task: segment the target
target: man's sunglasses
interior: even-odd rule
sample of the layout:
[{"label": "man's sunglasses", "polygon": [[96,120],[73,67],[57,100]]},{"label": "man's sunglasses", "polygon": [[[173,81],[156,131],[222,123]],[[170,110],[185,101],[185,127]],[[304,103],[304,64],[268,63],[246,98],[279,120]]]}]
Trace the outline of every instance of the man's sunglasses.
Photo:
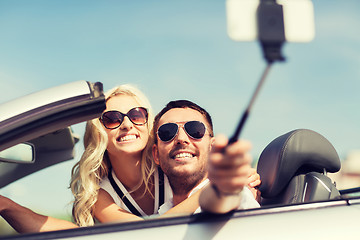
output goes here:
[{"label": "man's sunglasses", "polygon": [[121,125],[124,120],[125,116],[127,116],[132,123],[136,125],[142,125],[146,123],[147,123],[148,117],[148,112],[146,108],[140,107],[136,107],[131,109],[125,114],[115,110],[111,111],[104,112],[100,118],[100,120],[106,129],[113,129],[117,128]]},{"label": "man's sunglasses", "polygon": [[199,140],[200,139],[205,135],[206,129],[205,124],[199,121],[190,121],[182,124],[172,123],[166,123],[162,125],[158,128],[157,134],[160,140],[164,142],[168,142],[174,139],[177,134],[179,130],[179,126],[182,126],[189,137]]}]

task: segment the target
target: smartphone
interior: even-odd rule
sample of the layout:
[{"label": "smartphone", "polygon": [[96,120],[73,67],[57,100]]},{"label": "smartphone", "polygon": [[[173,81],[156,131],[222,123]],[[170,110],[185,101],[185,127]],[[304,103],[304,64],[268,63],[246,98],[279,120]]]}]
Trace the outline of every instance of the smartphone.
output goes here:
[{"label": "smartphone", "polygon": [[[309,42],[314,39],[315,35],[314,12],[313,3],[309,0],[276,0],[277,4],[282,5],[283,11],[283,17],[285,41],[290,42]],[[226,3],[227,27],[228,34],[231,39],[235,41],[254,41],[258,39],[257,10],[261,0],[227,0]]]}]

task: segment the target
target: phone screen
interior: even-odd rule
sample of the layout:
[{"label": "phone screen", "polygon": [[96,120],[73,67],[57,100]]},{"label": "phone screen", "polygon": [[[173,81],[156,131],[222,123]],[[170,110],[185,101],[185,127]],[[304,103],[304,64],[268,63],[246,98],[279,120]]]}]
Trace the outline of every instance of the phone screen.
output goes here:
[{"label": "phone screen", "polygon": [[[285,38],[287,42],[310,42],[315,36],[314,13],[313,3],[309,0],[277,0],[277,3],[283,6]],[[254,41],[258,39],[257,17],[256,12],[261,0],[227,0],[226,4],[227,22],[227,30],[231,39],[235,41]]]}]

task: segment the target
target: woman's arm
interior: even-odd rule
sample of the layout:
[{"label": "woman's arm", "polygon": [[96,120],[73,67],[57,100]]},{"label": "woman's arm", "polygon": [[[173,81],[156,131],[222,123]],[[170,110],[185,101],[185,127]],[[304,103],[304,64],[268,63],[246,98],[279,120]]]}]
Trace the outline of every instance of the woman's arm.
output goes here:
[{"label": "woman's arm", "polygon": [[[208,184],[200,191],[196,192],[179,204],[173,207],[161,216],[172,216],[177,214],[184,215],[184,214],[188,215],[192,214],[200,207],[199,202],[199,197],[202,191],[206,193],[203,193],[209,196],[203,196],[203,200],[210,199],[218,199],[211,204],[218,206],[225,206],[225,210],[239,206],[241,200],[239,196],[235,195],[223,197],[219,200],[219,192],[217,192]],[[261,184],[260,175],[256,171],[256,169],[250,168],[249,175],[247,179],[247,185],[249,189],[252,193],[256,201],[260,192],[255,188]]]},{"label": "woman's arm", "polygon": [[97,201],[95,205],[95,210],[94,212],[96,219],[103,223],[107,222],[124,221],[134,221],[143,220],[143,218],[137,216],[123,209],[116,205],[116,204],[112,198],[107,192],[102,189],[100,189],[98,195]]},{"label": "woman's arm", "polygon": [[60,230],[79,227],[71,222],[64,220],[54,218],[38,214],[29,209],[24,207],[5,197],[0,195],[0,214],[17,232],[21,233],[42,232],[47,231]]},{"label": "woman's arm", "polygon": [[199,207],[199,198],[201,191],[202,190],[199,190],[183,201],[170,209],[161,215],[160,217],[170,217],[176,215],[190,215],[194,213]]}]

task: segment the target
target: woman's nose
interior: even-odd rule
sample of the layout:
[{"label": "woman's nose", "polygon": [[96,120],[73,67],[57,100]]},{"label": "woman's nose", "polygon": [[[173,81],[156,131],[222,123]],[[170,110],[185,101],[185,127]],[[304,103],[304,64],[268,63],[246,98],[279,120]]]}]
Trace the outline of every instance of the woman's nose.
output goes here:
[{"label": "woman's nose", "polygon": [[133,124],[127,116],[125,116],[122,123],[121,122],[120,128],[123,129],[131,129],[133,126]]}]

